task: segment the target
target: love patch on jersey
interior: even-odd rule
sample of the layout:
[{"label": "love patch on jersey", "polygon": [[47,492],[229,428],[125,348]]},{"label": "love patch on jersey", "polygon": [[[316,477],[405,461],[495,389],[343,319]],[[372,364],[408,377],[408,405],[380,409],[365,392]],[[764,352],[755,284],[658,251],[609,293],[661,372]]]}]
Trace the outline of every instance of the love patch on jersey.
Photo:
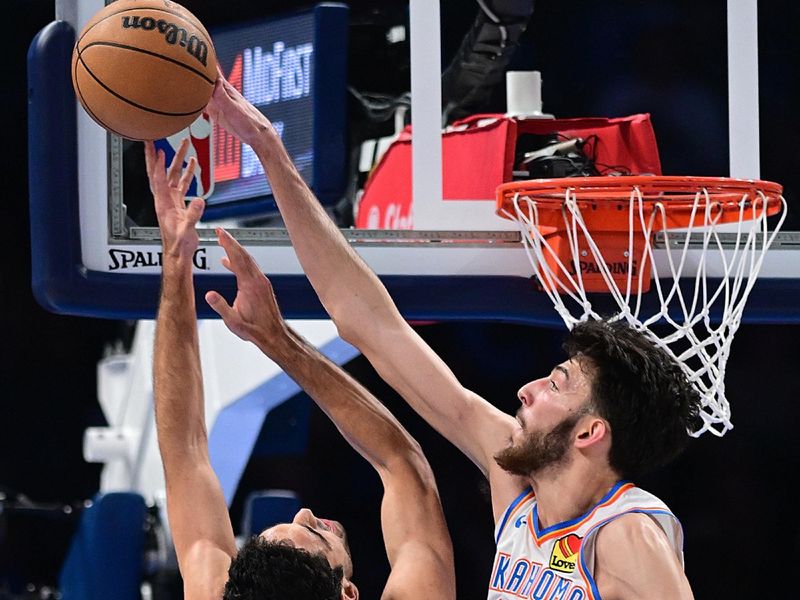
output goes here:
[{"label": "love patch on jersey", "polygon": [[554,570],[566,573],[571,573],[575,570],[582,538],[574,534],[570,534],[566,536],[558,539],[555,543],[552,550],[549,563],[549,567]]}]

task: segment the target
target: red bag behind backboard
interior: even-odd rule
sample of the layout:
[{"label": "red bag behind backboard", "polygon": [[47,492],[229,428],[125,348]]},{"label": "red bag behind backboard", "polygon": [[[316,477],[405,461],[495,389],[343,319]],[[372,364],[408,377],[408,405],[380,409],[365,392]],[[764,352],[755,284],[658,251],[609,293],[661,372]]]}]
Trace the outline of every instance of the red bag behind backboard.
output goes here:
[{"label": "red bag behind backboard", "polygon": [[[518,120],[504,115],[476,115],[453,124],[442,134],[443,178],[443,200],[470,200],[494,202],[495,189],[502,183],[512,181],[514,155],[517,139],[522,134],[561,134],[567,137],[595,137],[595,159],[598,164],[624,167],[633,174],[662,174],[658,150],[649,114],[638,114],[627,117],[611,118],[541,119]],[[411,168],[411,126],[407,126],[386,151],[367,180],[356,217],[356,228],[393,229],[412,229],[413,225],[411,213],[412,197]]]}]

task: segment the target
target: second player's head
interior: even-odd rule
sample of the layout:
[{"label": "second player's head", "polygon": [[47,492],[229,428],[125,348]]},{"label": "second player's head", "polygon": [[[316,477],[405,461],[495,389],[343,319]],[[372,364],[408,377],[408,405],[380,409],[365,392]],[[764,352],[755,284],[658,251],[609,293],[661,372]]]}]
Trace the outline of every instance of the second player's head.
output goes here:
[{"label": "second player's head", "polygon": [[223,600],[301,600],[356,600],[359,596],[357,588],[351,581],[353,570],[352,561],[344,528],[338,522],[317,518],[309,509],[301,509],[291,522],[273,526],[248,540],[231,563]]}]

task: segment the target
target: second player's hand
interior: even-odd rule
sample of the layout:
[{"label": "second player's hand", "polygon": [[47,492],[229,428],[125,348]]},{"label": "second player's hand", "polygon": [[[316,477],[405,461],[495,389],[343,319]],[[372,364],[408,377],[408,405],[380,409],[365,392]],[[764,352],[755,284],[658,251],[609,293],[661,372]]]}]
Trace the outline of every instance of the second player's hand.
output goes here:
[{"label": "second player's hand", "polygon": [[203,213],[204,203],[202,199],[193,199],[187,208],[185,202],[186,194],[194,174],[197,162],[193,156],[189,159],[186,169],[181,171],[183,161],[189,145],[189,140],[184,138],[168,170],[165,167],[165,153],[156,149],[152,141],[145,141],[145,155],[147,172],[153,197],[165,254],[169,256],[192,256],[199,246],[199,237],[195,228]]},{"label": "second player's hand", "polygon": [[237,294],[233,304],[229,305],[219,293],[211,291],[206,294],[206,300],[213,310],[219,314],[228,328],[241,339],[252,342],[262,348],[287,337],[287,330],[275,298],[271,283],[261,271],[255,261],[229,233],[219,227],[216,231],[220,245],[224,248],[227,256],[222,259],[223,265],[235,275],[237,283]]}]

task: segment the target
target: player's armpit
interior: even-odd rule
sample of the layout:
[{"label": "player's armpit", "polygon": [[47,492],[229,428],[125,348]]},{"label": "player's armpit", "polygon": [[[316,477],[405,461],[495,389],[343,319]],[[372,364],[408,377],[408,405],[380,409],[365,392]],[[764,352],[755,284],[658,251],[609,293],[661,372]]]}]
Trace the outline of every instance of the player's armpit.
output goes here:
[{"label": "player's armpit", "polygon": [[225,584],[228,579],[228,571],[231,561],[231,557],[214,544],[206,540],[201,540],[194,543],[187,549],[182,568],[182,577],[184,584],[184,600],[219,600],[222,596]]},{"label": "player's armpit", "polygon": [[452,574],[453,566],[451,561],[443,560],[441,555],[435,550],[422,543],[413,542],[408,544],[403,548],[402,553],[392,570],[380,599],[383,600],[417,600],[421,598],[433,600],[451,600],[456,597],[455,582]]},{"label": "player's armpit", "polygon": [[385,547],[392,570],[382,598],[422,598],[451,599],[455,597],[455,577],[452,545],[432,470],[420,449],[416,450],[378,470],[384,487],[384,494],[381,510],[381,521]]},{"label": "player's armpit", "polygon": [[227,578],[227,568],[237,551],[235,539],[222,489],[210,464],[199,456],[196,461],[183,463],[181,468],[166,469],[167,507],[170,527],[181,573],[185,582],[203,586],[222,577]]},{"label": "player's armpit", "polygon": [[642,513],[631,513],[618,518],[601,528],[597,535],[594,577],[603,600],[629,600],[645,598],[655,600],[691,600],[693,595],[679,558],[668,542],[666,534],[652,518]]}]

